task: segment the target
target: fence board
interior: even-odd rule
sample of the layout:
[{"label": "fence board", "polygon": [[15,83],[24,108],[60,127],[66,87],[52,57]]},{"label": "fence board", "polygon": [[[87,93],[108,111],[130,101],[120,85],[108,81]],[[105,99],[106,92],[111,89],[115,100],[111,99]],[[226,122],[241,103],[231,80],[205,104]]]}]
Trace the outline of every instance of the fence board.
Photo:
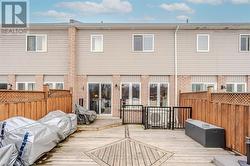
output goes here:
[{"label": "fence board", "polygon": [[243,154],[247,153],[246,152],[245,139],[246,136],[250,136],[250,99],[250,93],[219,93],[201,92],[195,93],[180,93],[179,101],[179,105],[184,107],[187,106],[191,106],[193,111],[192,114],[192,118],[195,119],[204,121],[224,128],[226,133],[226,147]]},{"label": "fence board", "polygon": [[[31,119],[37,120],[41,118],[51,111],[58,110],[60,110],[67,113],[71,113],[72,111],[72,96],[70,92],[71,91],[63,90],[51,90],[51,92],[40,91],[33,92],[35,91],[2,91],[1,89],[0,94],[0,121],[4,120],[11,117],[18,116],[22,116]],[[48,96],[45,95],[47,94]]]}]

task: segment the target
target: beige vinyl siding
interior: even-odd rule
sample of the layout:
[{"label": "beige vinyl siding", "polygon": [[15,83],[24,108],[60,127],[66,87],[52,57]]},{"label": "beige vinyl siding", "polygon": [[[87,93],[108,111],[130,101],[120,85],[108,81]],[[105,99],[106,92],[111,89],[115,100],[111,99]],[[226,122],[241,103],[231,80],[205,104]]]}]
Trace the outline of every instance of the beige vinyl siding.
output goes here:
[{"label": "beige vinyl siding", "polygon": [[109,83],[112,82],[112,76],[88,76],[88,82],[95,82],[100,83],[98,82],[102,83],[109,82]]},{"label": "beige vinyl siding", "polygon": [[16,82],[36,82],[35,77],[34,75],[17,75],[16,78]]},{"label": "beige vinyl siding", "polygon": [[150,76],[149,80],[150,82],[154,82],[158,83],[165,82],[163,83],[169,82],[169,76]]},{"label": "beige vinyl siding", "polygon": [[7,83],[8,81],[8,76],[6,75],[0,75],[0,83]]},{"label": "beige vinyl siding", "polygon": [[191,76],[191,82],[196,83],[216,83],[217,81],[217,76],[212,76],[206,75],[208,76]]},{"label": "beige vinyl siding", "polygon": [[225,76],[225,78],[226,82],[235,83],[246,83],[247,81],[247,76]]},{"label": "beige vinyl siding", "polygon": [[[236,30],[180,30],[178,33],[178,74],[181,75],[246,75],[250,74],[250,64],[249,66],[250,59],[250,53],[239,53],[239,34],[246,34],[250,33],[250,31]],[[210,49],[208,53],[203,53],[197,52],[196,45],[196,34],[210,34]]]},{"label": "beige vinyl siding", "polygon": [[141,82],[141,76],[121,76],[121,82]]},{"label": "beige vinyl siding", "polygon": [[[97,75],[111,75],[115,74],[122,75],[169,75],[173,74],[174,68],[174,41],[174,31],[170,30],[169,31],[159,30],[93,30],[78,30],[77,35],[77,68],[78,74]],[[138,53],[133,52],[132,45],[132,34],[154,34],[155,46],[154,52],[146,53]],[[99,34],[103,35],[103,53],[92,53],[90,50],[90,36],[95,34]]]},{"label": "beige vinyl siding", "polygon": [[0,57],[1,58],[0,63],[0,74],[8,74],[10,73],[19,74],[63,74],[67,73],[68,65],[68,34],[67,30],[33,30],[28,33],[33,34],[47,34],[47,40],[48,38],[47,46],[48,44],[47,52],[39,53],[26,52],[26,35],[2,35],[0,41],[0,48],[1,52]]},{"label": "beige vinyl siding", "polygon": [[44,82],[64,82],[64,76],[62,75],[45,75],[44,78]]}]

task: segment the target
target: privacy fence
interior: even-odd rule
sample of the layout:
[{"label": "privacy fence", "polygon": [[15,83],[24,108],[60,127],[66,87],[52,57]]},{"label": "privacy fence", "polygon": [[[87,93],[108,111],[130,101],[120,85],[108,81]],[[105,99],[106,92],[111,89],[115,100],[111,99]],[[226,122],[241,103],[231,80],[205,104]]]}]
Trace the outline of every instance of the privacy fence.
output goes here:
[{"label": "privacy fence", "polygon": [[216,125],[224,128],[226,132],[226,147],[234,151],[238,152],[242,154],[246,154],[246,147],[245,140],[246,136],[250,136],[250,93],[213,93],[209,92],[180,93],[179,100],[179,105],[187,107],[187,106],[192,107],[192,118]]},{"label": "privacy fence", "polygon": [[42,91],[20,91],[4,90],[0,90],[0,121],[15,116],[21,116],[32,119],[36,120],[39,119],[44,116],[51,111],[56,110],[61,110],[67,113],[73,112],[72,111],[72,96],[70,91],[68,90],[54,90],[48,89],[48,86],[44,86],[44,90]]}]

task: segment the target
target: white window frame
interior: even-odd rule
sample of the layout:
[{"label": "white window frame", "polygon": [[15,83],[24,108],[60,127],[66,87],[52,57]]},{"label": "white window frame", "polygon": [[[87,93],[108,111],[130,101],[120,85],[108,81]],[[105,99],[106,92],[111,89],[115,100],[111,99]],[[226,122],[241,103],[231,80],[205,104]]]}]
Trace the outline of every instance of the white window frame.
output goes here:
[{"label": "white window frame", "polygon": [[[210,35],[208,34],[197,34],[196,39],[196,48],[197,52],[208,53],[210,50]],[[204,36],[208,37],[208,49],[206,50],[199,50],[199,38],[200,36]]]},{"label": "white window frame", "polygon": [[[246,85],[245,86],[245,92],[247,92],[247,83],[243,82],[226,82],[226,87],[228,83],[229,84],[233,84],[234,86],[234,91],[232,92],[227,92],[230,93],[245,93],[243,92],[237,92],[237,85],[242,84]],[[236,91],[235,92],[235,90],[236,90]]]},{"label": "white window frame", "polygon": [[[214,87],[213,91],[217,91],[217,83],[213,82],[192,82],[191,85],[191,91],[192,89],[192,85],[195,84],[203,84],[203,86],[210,84],[214,85]],[[203,90],[206,91],[207,91],[207,89]],[[193,92],[193,91],[192,90],[192,92]]]},{"label": "white window frame", "polygon": [[169,90],[169,82],[149,82],[148,87],[148,106],[152,106],[150,104],[150,85],[153,84],[157,84],[157,106],[160,106],[160,85],[162,84],[166,84],[168,87],[168,93],[167,91],[168,95],[168,102],[167,100],[168,104],[168,107],[170,105],[169,100],[170,102],[169,95],[170,97]]},{"label": "white window frame", "polygon": [[140,90],[139,96],[140,100],[139,98],[139,104],[141,104],[141,83],[139,82],[121,82],[120,85],[120,99],[122,99],[122,84],[129,84],[129,105],[130,105],[134,104],[132,102],[132,84],[139,84],[140,88],[139,90]]},{"label": "white window frame", "polygon": [[[90,45],[91,49],[90,47],[91,52],[96,53],[100,53],[104,52],[104,46],[103,48],[104,44],[103,35],[101,34],[93,34],[89,37],[91,38],[90,42],[92,43]],[[93,44],[92,46],[93,38],[94,37],[101,37],[102,45],[101,49],[102,47],[101,51],[97,51],[93,50],[93,46],[92,48]]]},{"label": "white window frame", "polygon": [[63,84],[63,88],[62,91],[64,88],[64,82],[44,82],[44,84],[52,84],[52,89],[56,89],[56,84],[58,83],[62,83]]},{"label": "white window frame", "polygon": [[16,82],[16,90],[20,90],[18,88],[18,84],[20,83],[24,83],[25,85],[25,91],[29,91],[28,88],[28,84],[31,83],[35,84],[35,89],[33,91],[37,90],[36,89],[36,82]]},{"label": "white window frame", "polygon": [[[48,44],[47,38],[47,34],[26,34],[26,52],[30,52],[37,53],[47,52]],[[37,50],[37,43],[36,46],[36,51],[29,51],[27,47],[28,45],[28,37],[31,36],[36,36],[36,44],[37,42],[37,37],[41,36],[44,37],[45,37],[45,50]]]},{"label": "white window frame", "polygon": [[247,53],[250,52],[250,48],[249,51],[242,51],[241,48],[241,36],[249,35],[250,37],[250,34],[240,34],[239,37],[239,52],[243,53]]},{"label": "white window frame", "polygon": [[[155,50],[155,38],[154,34],[136,34],[132,34],[132,52],[138,53],[139,52],[139,53],[142,52],[140,53],[147,52],[145,53],[149,52],[148,53],[156,51]],[[136,36],[137,35],[142,35],[143,40],[142,41],[142,47],[143,45],[142,50],[142,51],[135,51],[134,48],[134,36]],[[152,44],[152,50],[144,50],[144,36],[150,36],[150,35],[154,38],[151,39],[153,39]]]}]

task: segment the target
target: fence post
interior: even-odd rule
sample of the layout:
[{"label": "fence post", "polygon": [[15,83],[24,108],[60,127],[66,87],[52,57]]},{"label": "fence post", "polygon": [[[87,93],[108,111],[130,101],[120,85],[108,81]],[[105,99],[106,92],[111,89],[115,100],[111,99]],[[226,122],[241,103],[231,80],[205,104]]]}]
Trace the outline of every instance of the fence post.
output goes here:
[{"label": "fence post", "polygon": [[46,101],[49,96],[49,86],[50,85],[47,84],[43,85],[43,87],[44,97]]}]

